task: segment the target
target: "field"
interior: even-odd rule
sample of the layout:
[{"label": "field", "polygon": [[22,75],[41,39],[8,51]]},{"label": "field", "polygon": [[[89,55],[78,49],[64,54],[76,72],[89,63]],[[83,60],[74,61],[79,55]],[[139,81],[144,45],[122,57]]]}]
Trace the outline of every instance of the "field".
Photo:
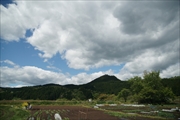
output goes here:
[{"label": "field", "polygon": [[[156,120],[160,119],[173,120],[178,120],[176,119],[180,118],[180,111],[168,112],[162,111],[162,109],[169,110],[176,107],[173,105],[163,105],[165,106],[157,105],[146,105],[138,107],[139,106],[130,106],[118,105],[116,106],[101,106],[100,108],[102,109],[109,110],[111,115],[118,116],[120,112],[124,114],[124,116],[127,116],[126,118],[130,118],[127,120],[135,119],[140,120],[142,117],[142,120],[144,119],[148,120],[153,119],[158,119]],[[126,115],[132,115],[131,117]]]},{"label": "field", "polygon": [[54,115],[55,113],[59,113],[63,119],[64,120],[162,120],[177,120],[180,116],[180,112],[163,112],[160,110],[165,109],[169,109],[174,108],[177,106],[175,105],[166,105],[162,106],[158,105],[155,106],[151,105],[146,105],[142,107],[137,107],[127,106],[120,104],[97,104],[96,102],[88,103],[87,101],[83,102],[67,102],[59,101],[61,102],[53,101],[27,101],[31,103],[32,103],[32,109],[28,110],[26,110],[22,108],[22,103],[25,102],[20,100],[18,101],[0,101],[0,119],[3,120],[27,120],[33,117],[36,120],[54,120]]},{"label": "field", "polygon": [[36,119],[47,120],[54,120],[54,115],[55,113],[59,113],[63,119],[64,120],[86,120],[84,119],[93,120],[119,120],[118,117],[111,116],[102,111],[91,108],[78,106],[34,106],[32,110],[31,111],[31,116],[35,117]]}]

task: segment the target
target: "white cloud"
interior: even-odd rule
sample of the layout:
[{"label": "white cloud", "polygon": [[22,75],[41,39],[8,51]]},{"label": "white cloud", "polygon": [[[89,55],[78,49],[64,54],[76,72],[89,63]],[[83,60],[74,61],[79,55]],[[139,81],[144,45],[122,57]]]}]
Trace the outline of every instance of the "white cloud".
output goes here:
[{"label": "white cloud", "polygon": [[15,63],[9,60],[4,60],[3,62],[13,66],[17,65]]},{"label": "white cloud", "polygon": [[[4,66],[0,67],[1,73],[1,87],[19,87],[24,86],[41,85],[45,84],[52,83],[63,85],[68,84],[74,84],[78,85],[81,84],[85,84],[105,74],[114,75],[121,80],[127,80],[135,76],[141,76],[142,78],[143,72],[139,73],[140,72],[131,72],[131,70],[129,70],[129,66],[124,65],[123,69],[116,73],[112,70],[111,69],[106,71],[102,71],[86,74],[88,73],[83,72],[76,75],[72,76],[68,74],[65,74],[60,71],[56,72],[51,72],[53,71],[46,70],[33,66],[25,66],[21,67],[16,65],[17,66],[11,67]],[[160,76],[163,78],[167,77],[178,76],[179,74],[179,63],[177,64],[175,64],[161,71]],[[51,69],[56,69],[55,67],[49,66],[47,67]]]},{"label": "white cloud", "polygon": [[[9,9],[7,9],[3,6],[1,4],[0,8],[1,6],[1,16],[3,16],[3,19],[1,19],[1,37],[6,40],[11,41],[15,41],[13,40],[17,41],[20,39],[18,38],[23,38],[25,33],[25,29],[22,27],[21,22],[22,20],[19,19],[20,17],[19,11],[17,7],[15,6],[17,5],[12,4],[14,5],[9,5]],[[13,21],[15,24],[8,24],[9,21],[12,21],[12,18],[14,18]],[[10,11],[12,12],[9,12]]]},{"label": "white cloud", "polygon": [[36,85],[40,84],[55,83],[59,84],[64,82],[62,81],[64,81],[66,77],[65,75],[61,73],[57,73],[45,70],[32,66],[26,66],[22,67],[14,68],[5,67],[1,67],[1,82],[2,86],[5,86],[13,83],[16,84],[21,84],[22,82],[26,84],[27,85]]},{"label": "white cloud", "polygon": [[21,67],[13,62],[9,60],[5,60],[0,62],[5,63],[8,65],[12,65],[9,67],[5,65],[4,65],[0,67],[1,74],[0,79],[1,77],[1,86],[6,87],[15,87],[33,85],[37,85],[51,83],[64,84],[68,84],[66,80],[67,76],[65,74],[61,73],[60,69],[57,68],[53,66],[48,66],[49,69],[52,69],[57,71],[59,72],[53,72],[48,70],[44,70],[40,68],[33,66],[23,66]]},{"label": "white cloud", "polygon": [[162,70],[160,76],[163,78],[168,78],[174,76],[180,76],[180,63],[177,63],[173,65],[164,70]]},{"label": "white cloud", "polygon": [[54,66],[51,65],[46,67],[49,69],[50,69],[61,72],[62,71],[58,68]]},{"label": "white cloud", "polygon": [[105,74],[110,74],[110,75],[114,74],[112,70],[107,70],[109,71],[101,71],[89,74],[85,73],[80,73],[76,75],[71,77],[71,79],[70,83],[74,82],[72,83],[76,84],[84,84],[89,82]]},{"label": "white cloud", "polygon": [[[159,70],[164,71],[162,76],[166,76],[167,72],[174,64],[178,63],[179,47],[179,28],[178,5],[176,1],[168,2],[131,2],[99,2],[85,2],[81,1],[77,2],[67,1],[69,2],[62,1],[52,2],[44,1],[46,2],[36,1],[17,1],[17,5],[12,4],[7,9],[1,5],[1,37],[8,41],[17,41],[21,38],[25,38],[25,33],[27,29],[33,29],[33,35],[25,40],[36,49],[40,51],[39,56],[46,62],[58,53],[59,53],[64,60],[66,60],[67,64],[70,68],[87,70],[100,67],[114,65],[119,65],[123,63],[126,63],[123,69],[117,75],[124,80],[130,76],[139,75],[145,70]],[[78,80],[88,74],[84,73],[65,80],[69,81],[73,80],[77,83],[82,83]],[[35,75],[39,80],[42,76]],[[49,70],[48,75],[52,74]],[[47,72],[42,70],[42,73]],[[20,70],[25,68],[19,68]],[[38,68],[32,68],[36,70]],[[59,76],[56,73],[55,76]]]},{"label": "white cloud", "polygon": [[[90,74],[84,73],[80,73],[74,76],[68,75],[69,74],[64,74],[59,71],[57,72],[53,72],[48,70],[44,70],[40,68],[33,66],[14,67],[12,67],[2,66],[1,68],[0,66],[1,74],[1,86],[4,87],[11,87],[28,86],[37,85],[41,85],[49,83],[53,83],[62,85],[69,84],[84,84],[89,82],[96,78],[101,76],[105,74],[113,74],[113,71],[111,70],[105,71],[101,71],[94,73]],[[50,66],[48,66],[48,68],[55,69],[54,67]],[[5,60],[8,61],[10,60]]]},{"label": "white cloud", "polygon": [[[118,22],[109,11],[101,9],[101,2],[58,2],[54,3],[50,2],[45,2],[41,5],[40,2],[31,2],[17,1],[17,5],[11,5],[8,9],[4,8],[3,16],[7,16],[5,12],[9,12],[14,11],[13,15],[20,15],[18,22],[12,23],[10,15],[7,20],[3,19],[4,24],[12,25],[10,24],[18,25],[14,28],[20,28],[18,31],[22,31],[20,35],[13,33],[13,29],[9,29],[9,31],[2,34],[5,36],[4,39],[9,40],[13,40],[13,38],[7,39],[5,37],[12,34],[13,35],[19,38],[24,37],[23,31],[26,31],[26,29],[31,29],[35,28],[32,36],[26,40],[32,45],[38,50],[44,53],[38,55],[43,58],[51,58],[58,52],[66,59],[70,67],[77,69],[88,69],[93,67],[92,62],[93,62],[91,57],[87,58],[90,54],[94,55],[94,52],[92,50],[95,46],[99,47],[99,43],[97,43],[99,40],[102,41],[104,35],[111,39],[112,34],[106,35],[107,32],[113,33],[110,30],[117,31],[117,30],[113,28],[117,28]],[[107,63],[102,64],[102,61],[98,60],[97,64],[101,64],[103,65]],[[77,56],[69,56],[73,52]],[[21,22],[21,28],[17,27]],[[74,60],[82,59],[82,60],[74,62]],[[78,54],[83,51],[85,52],[82,54]],[[6,28],[5,25],[1,28]],[[94,66],[99,67],[99,65]],[[24,22],[28,22],[28,24]]]}]

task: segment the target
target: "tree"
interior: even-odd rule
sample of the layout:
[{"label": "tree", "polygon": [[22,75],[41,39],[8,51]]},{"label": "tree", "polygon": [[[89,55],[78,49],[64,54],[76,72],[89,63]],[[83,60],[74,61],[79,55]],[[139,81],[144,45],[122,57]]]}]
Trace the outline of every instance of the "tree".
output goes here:
[{"label": "tree", "polygon": [[143,78],[144,76],[144,83],[145,87],[150,87],[155,90],[159,90],[163,89],[163,87],[160,76],[160,71],[153,71],[151,72],[145,71],[144,74]]},{"label": "tree", "polygon": [[167,78],[163,78],[162,80],[162,84],[166,87],[171,88],[173,92],[176,96],[180,96],[180,91],[179,93],[180,89],[180,86],[179,88],[180,82],[180,76],[174,76],[176,77]]},{"label": "tree", "polygon": [[125,88],[124,88],[119,92],[118,97],[118,98],[122,97],[126,103],[127,99],[127,98],[130,94],[130,90]]},{"label": "tree", "polygon": [[106,94],[100,94],[98,98],[99,100],[103,101],[107,99],[108,97],[108,95]]},{"label": "tree", "polygon": [[142,78],[137,76],[135,76],[135,77],[128,80],[128,81],[131,85],[131,87],[130,88],[133,94],[137,94],[142,90],[143,86]]},{"label": "tree", "polygon": [[167,103],[174,99],[174,95],[171,89],[170,89],[166,87],[162,84],[162,81],[160,77],[160,71],[150,71],[152,72],[145,71],[143,77],[143,78],[137,76],[133,78],[132,78],[128,81],[130,84],[130,89],[132,92],[133,100],[140,103],[145,103],[158,104]]},{"label": "tree", "polygon": [[142,81],[143,87],[139,93],[139,97],[138,102],[142,103],[146,103],[157,104],[166,103],[170,101],[170,99],[173,99],[174,95],[171,89],[169,89],[163,86],[163,85],[161,81],[160,75],[160,71],[155,71],[149,72],[145,71],[144,74],[144,79]]}]

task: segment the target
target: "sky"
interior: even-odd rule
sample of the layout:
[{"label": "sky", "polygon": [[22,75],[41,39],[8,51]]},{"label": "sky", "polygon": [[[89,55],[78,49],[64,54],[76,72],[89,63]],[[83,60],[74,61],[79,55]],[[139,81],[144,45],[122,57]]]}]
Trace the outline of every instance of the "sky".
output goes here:
[{"label": "sky", "polygon": [[0,57],[1,87],[16,87],[40,85],[51,83],[54,83],[62,85],[70,84],[74,84],[78,85],[87,83],[105,74],[114,75],[121,80],[127,80],[135,76],[140,76],[142,77],[145,70],[150,71],[159,70],[161,78],[168,78],[180,75],[180,29],[180,15],[179,10],[180,2],[177,0],[156,1],[142,0],[134,2],[122,0],[118,1],[107,1],[103,0],[97,1],[73,1],[58,1],[38,0],[36,1],[24,0],[7,1],[1,1],[0,8],[1,15],[0,24],[0,31],[1,55]]}]

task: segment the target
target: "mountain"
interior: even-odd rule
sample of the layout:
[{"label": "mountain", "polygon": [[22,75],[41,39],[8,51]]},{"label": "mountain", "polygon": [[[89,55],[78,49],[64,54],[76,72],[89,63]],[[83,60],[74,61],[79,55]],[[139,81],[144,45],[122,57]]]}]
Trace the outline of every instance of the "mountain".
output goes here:
[{"label": "mountain", "polygon": [[[18,88],[6,88],[0,87],[0,100],[6,99],[4,100],[21,99],[33,99],[48,100],[65,99],[63,98],[70,100],[74,98],[74,99],[81,100],[86,100],[95,96],[102,94],[114,94],[116,95],[124,88],[130,89],[130,82],[126,81],[122,81],[117,78],[114,76],[106,75],[104,75],[100,77],[95,79],[88,83],[81,85],[75,85],[71,84],[67,85],[60,85],[52,83],[46,84],[44,85],[30,86]],[[180,76],[177,77],[167,78],[162,79],[162,82],[165,87],[170,87],[176,96],[180,95],[179,93],[180,89],[179,85],[180,83]]]},{"label": "mountain", "polygon": [[88,83],[81,85],[75,85],[71,84],[67,85],[60,85],[51,83],[43,85],[31,86],[19,88],[0,88],[0,96],[1,96],[0,100],[7,99],[12,99],[16,98],[25,99],[35,99],[50,100],[54,100],[59,98],[74,99],[72,98],[81,99],[86,99],[93,98],[93,94],[103,94],[101,93],[108,94],[115,94],[117,95],[119,91],[125,87],[125,88],[129,87],[127,83],[129,82],[125,81],[122,81],[115,77],[115,76],[104,75],[100,77],[99,77]]},{"label": "mountain", "polygon": [[54,100],[60,97],[60,96],[65,97],[66,97],[67,90],[68,91],[69,90],[60,85],[54,84],[45,84],[47,85],[30,86],[18,88],[2,88],[1,86],[0,91],[0,100],[6,99],[5,100],[17,99],[21,98],[19,99],[33,99],[50,100]]},{"label": "mountain", "polygon": [[126,81],[122,81],[115,77],[115,76],[104,75],[100,77],[95,79],[92,81],[88,83],[81,85],[75,85],[71,84],[67,85],[64,85],[64,87],[72,91],[74,91],[74,93],[72,93],[73,98],[80,99],[78,98],[85,99],[94,98],[94,95],[97,94],[113,94],[117,95],[119,91],[120,92],[123,88],[128,88],[129,86],[128,82]]},{"label": "mountain", "polygon": [[63,86],[65,87],[72,90],[73,89],[80,89],[92,91],[99,93],[112,94],[118,94],[118,92],[122,90],[124,88],[128,88],[129,86],[128,82],[126,81],[122,81],[115,77],[115,76],[104,75],[100,77],[95,79],[92,81],[86,84],[80,85],[74,85],[72,84]]},{"label": "mountain", "polygon": [[82,86],[87,89],[88,89],[101,93],[111,94],[115,94],[117,95],[119,91],[120,91],[124,88],[128,88],[130,87],[127,81],[122,81],[115,77],[115,76],[104,75],[92,81],[91,82],[84,85]]}]

